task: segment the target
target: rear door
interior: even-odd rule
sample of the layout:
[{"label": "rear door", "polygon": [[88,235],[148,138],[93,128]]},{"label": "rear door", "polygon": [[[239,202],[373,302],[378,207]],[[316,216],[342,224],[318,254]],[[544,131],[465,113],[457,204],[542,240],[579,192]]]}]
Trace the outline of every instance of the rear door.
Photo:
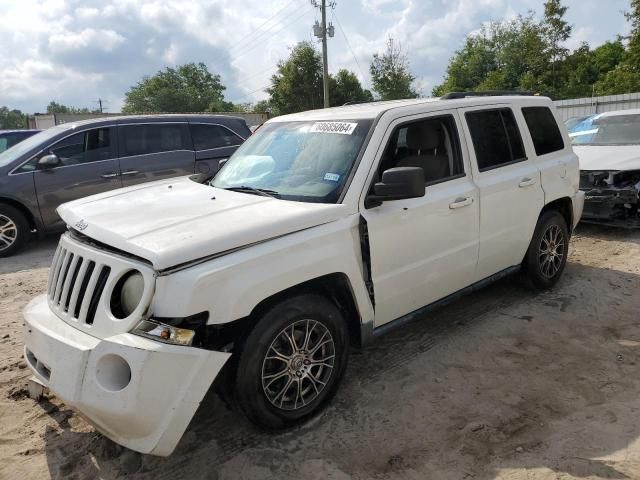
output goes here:
[{"label": "rear door", "polygon": [[541,186],[540,172],[535,162],[527,156],[521,133],[525,124],[520,111],[515,111],[507,105],[499,105],[462,109],[465,134],[469,140],[474,180],[480,191],[480,241],[479,258],[475,276],[475,282],[507,268],[521,263],[530,242],[540,212],[544,204],[544,193]]},{"label": "rear door", "polygon": [[196,173],[209,173],[214,174],[220,169],[220,162],[227,159],[243,143],[244,138],[228,127],[220,124],[196,123],[191,122],[189,126],[194,147],[196,151]]},{"label": "rear door", "polygon": [[120,166],[123,187],[155,180],[185,175],[194,173],[195,153],[192,146],[187,122],[157,122],[141,124],[122,124],[118,126],[119,136]]},{"label": "rear door", "polygon": [[43,223],[48,230],[56,230],[65,226],[56,213],[56,208],[63,203],[87,196],[121,187],[117,154],[116,127],[105,127],[92,129],[73,134],[59,141],[43,151],[39,157],[52,153],[56,154],[60,161],[59,166],[45,169],[37,168],[34,174],[34,183]]}]

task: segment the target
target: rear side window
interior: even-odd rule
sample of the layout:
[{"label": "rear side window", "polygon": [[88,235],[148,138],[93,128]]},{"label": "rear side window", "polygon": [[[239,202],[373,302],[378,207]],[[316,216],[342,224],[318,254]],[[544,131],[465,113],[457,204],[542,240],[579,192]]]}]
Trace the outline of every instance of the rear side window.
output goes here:
[{"label": "rear side window", "polygon": [[513,113],[510,108],[498,109],[469,112],[465,115],[469,127],[476,155],[479,170],[484,171],[520,161],[526,160],[522,139]]},{"label": "rear side window", "polygon": [[559,128],[551,110],[547,107],[527,107],[522,109],[523,114],[532,138],[536,154],[539,156],[543,155],[564,149],[564,142]]},{"label": "rear side window", "polygon": [[240,145],[244,140],[227,128],[219,125],[203,124],[190,124],[190,129],[195,151]]},{"label": "rear side window", "polygon": [[191,143],[188,135],[187,124],[169,124],[159,123],[157,124],[127,125],[120,127],[121,137],[121,157],[181,150],[192,150]]}]

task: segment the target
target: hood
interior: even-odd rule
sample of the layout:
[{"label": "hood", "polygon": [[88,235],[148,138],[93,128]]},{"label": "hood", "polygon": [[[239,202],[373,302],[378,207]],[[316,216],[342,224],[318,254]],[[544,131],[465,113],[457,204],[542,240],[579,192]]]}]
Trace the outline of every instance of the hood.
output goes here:
[{"label": "hood", "polygon": [[579,158],[580,170],[640,170],[640,145],[600,146],[582,146],[576,145],[572,148]]},{"label": "hood", "polygon": [[339,204],[327,204],[296,202],[218,189],[192,181],[187,176],[149,183],[96,195],[64,204],[58,208],[58,213],[67,224],[89,237],[112,247],[149,260],[158,271],[198,259],[337,220],[347,214],[346,206]]}]

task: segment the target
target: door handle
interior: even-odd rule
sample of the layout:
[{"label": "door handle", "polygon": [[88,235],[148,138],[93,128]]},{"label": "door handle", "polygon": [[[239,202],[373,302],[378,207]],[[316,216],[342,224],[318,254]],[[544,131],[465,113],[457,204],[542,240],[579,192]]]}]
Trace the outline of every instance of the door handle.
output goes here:
[{"label": "door handle", "polygon": [[458,198],[452,203],[449,206],[450,209],[458,209],[472,204],[474,200],[473,197],[461,197],[459,198]]},{"label": "door handle", "polygon": [[120,175],[119,173],[108,173],[110,174],[105,174],[101,175],[102,178],[107,179],[116,177]]},{"label": "door handle", "polygon": [[130,170],[121,173],[122,176],[130,175],[134,175],[139,173],[139,171],[135,170]]},{"label": "door handle", "polygon": [[521,188],[523,188],[535,185],[536,181],[537,180],[527,177],[522,179],[518,186]]}]

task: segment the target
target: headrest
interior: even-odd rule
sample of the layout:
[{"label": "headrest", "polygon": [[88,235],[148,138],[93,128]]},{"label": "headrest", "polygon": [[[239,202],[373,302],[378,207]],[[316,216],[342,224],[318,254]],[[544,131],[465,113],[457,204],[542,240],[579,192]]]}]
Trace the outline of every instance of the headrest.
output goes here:
[{"label": "headrest", "polygon": [[408,128],[406,138],[407,147],[414,150],[432,150],[440,146],[441,142],[441,137],[437,126],[432,122],[420,122],[412,125]]}]

